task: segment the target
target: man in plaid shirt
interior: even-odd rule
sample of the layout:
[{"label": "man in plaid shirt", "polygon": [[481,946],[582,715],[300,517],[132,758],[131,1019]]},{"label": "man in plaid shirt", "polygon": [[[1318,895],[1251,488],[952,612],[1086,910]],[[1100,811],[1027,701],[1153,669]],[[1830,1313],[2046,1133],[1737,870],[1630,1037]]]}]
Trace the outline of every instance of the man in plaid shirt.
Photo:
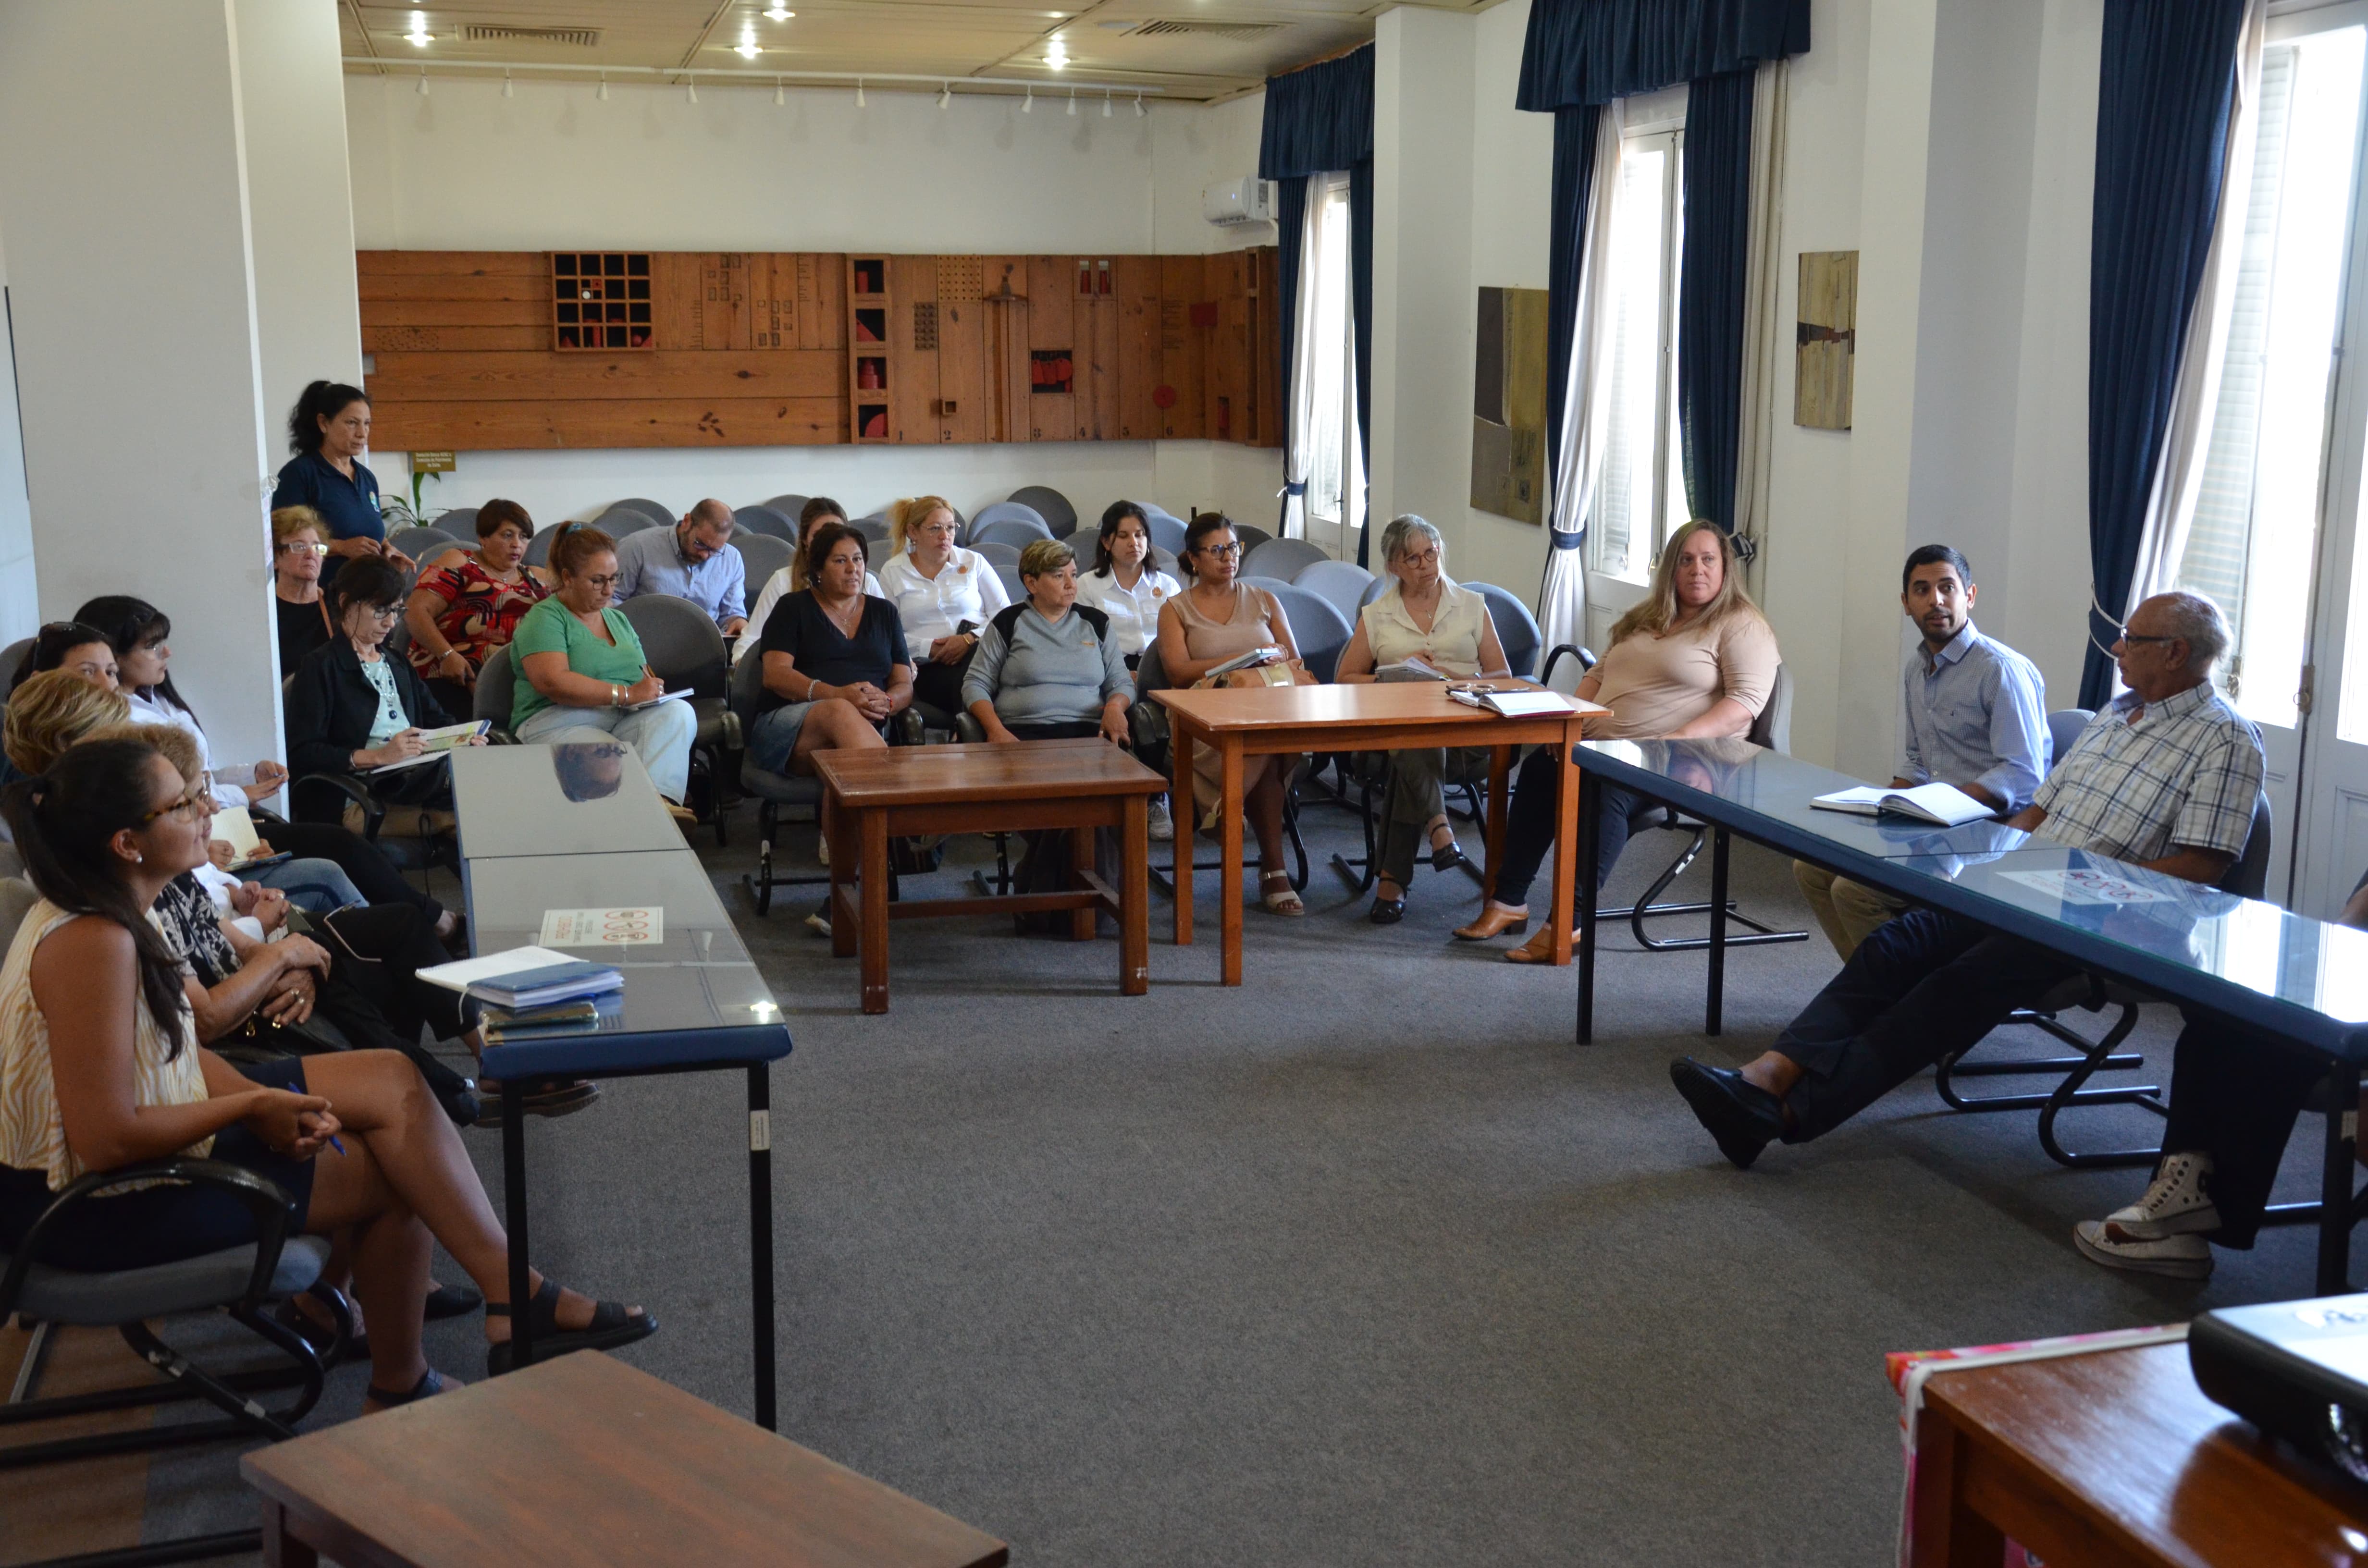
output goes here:
[{"label": "man in plaid shirt", "polygon": [[[1916,908],[1882,926],[1858,948],[1841,971],[1779,1037],[1774,1048],[1737,1072],[1685,1058],[1670,1065],[1676,1086],[1732,1164],[1747,1169],[1769,1142],[1803,1142],[1832,1130],[1921,1069],[1977,1042],[2016,1008],[2029,1006],[2081,966],[2048,950],[1937,911]],[[2126,691],[2099,714],[2009,824],[2046,838],[2210,886],[2237,860],[2248,839],[2266,767],[2260,736],[2212,686],[2211,671],[2229,642],[2220,610],[2203,597],[2175,591],[2142,602],[2113,648]]]}]

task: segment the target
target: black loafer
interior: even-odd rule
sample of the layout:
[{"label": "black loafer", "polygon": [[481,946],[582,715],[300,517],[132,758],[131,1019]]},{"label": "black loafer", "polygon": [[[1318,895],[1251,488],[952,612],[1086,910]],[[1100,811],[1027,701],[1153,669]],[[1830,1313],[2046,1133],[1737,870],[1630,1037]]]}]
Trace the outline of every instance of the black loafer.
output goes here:
[{"label": "black loafer", "polygon": [[1463,865],[1467,862],[1467,858],[1452,838],[1443,846],[1434,847],[1429,853],[1429,862],[1435,870],[1444,872]]},{"label": "black loafer", "polygon": [[1376,897],[1369,911],[1368,920],[1374,925],[1393,925],[1402,922],[1406,908],[1406,900],[1402,898],[1393,900]]},{"label": "black loafer", "polygon": [[1777,1096],[1748,1082],[1737,1071],[1708,1065],[1690,1056],[1669,1064],[1672,1081],[1703,1127],[1712,1134],[1723,1154],[1738,1169],[1748,1169],[1766,1145],[1782,1136],[1784,1119],[1782,1103]]}]

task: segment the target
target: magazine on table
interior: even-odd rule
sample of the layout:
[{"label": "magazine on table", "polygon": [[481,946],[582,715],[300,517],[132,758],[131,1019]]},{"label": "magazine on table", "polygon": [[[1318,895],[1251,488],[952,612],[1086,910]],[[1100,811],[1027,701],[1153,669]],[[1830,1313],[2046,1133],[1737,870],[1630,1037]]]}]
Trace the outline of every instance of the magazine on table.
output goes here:
[{"label": "magazine on table", "polygon": [[1454,687],[1447,693],[1452,700],[1508,717],[1525,717],[1600,711],[1599,708],[1545,687],[1504,688],[1474,687]]}]

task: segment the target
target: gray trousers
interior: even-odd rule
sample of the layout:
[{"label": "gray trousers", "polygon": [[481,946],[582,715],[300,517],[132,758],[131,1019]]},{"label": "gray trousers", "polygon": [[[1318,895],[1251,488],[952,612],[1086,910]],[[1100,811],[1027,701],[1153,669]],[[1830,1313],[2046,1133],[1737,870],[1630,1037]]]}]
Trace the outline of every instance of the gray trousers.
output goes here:
[{"label": "gray trousers", "polygon": [[1449,784],[1485,783],[1488,774],[1490,749],[1466,747],[1399,750],[1388,753],[1386,778],[1382,801],[1378,872],[1403,887],[1407,884],[1424,843],[1424,826],[1445,810],[1444,789]]}]

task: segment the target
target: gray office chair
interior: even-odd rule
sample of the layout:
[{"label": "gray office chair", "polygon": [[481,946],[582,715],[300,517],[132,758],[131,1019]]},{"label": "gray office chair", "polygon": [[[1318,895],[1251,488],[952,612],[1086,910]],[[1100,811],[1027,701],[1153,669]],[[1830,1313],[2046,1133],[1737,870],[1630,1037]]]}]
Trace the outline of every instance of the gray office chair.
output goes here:
[{"label": "gray office chair", "polygon": [[[819,778],[768,772],[758,765],[751,752],[742,749],[739,779],[742,791],[758,801],[758,841],[756,869],[741,878],[759,916],[768,915],[775,888],[827,884],[828,874],[784,876],[773,869],[774,844],[779,834],[780,812],[786,806],[811,810],[818,831],[825,790]],[[728,701],[744,734],[752,733],[765,698],[762,677],[763,655],[757,653],[742,661],[731,670]]]},{"label": "gray office chair", "polygon": [[1016,562],[1009,564],[995,562],[992,565],[1003,585],[1009,602],[1018,603],[1027,599],[1029,595]]},{"label": "gray office chair", "polygon": [[875,574],[895,557],[896,552],[891,541],[885,536],[876,539],[867,539],[865,547],[868,569]]},{"label": "gray office chair", "polygon": [[17,673],[29,658],[35,647],[36,639],[27,637],[0,648],[0,706],[5,706],[6,698],[15,682]]},{"label": "gray office chair", "polygon": [[975,542],[970,548],[986,561],[998,568],[1007,566],[1016,572],[1019,564],[1022,553],[1021,548],[1000,540],[988,540]]},{"label": "gray office chair", "polygon": [[765,533],[744,532],[735,535],[731,543],[742,555],[747,602],[752,608],[766,585],[775,574],[791,563],[796,550],[790,542]]},{"label": "gray office chair", "polygon": [[1034,540],[1053,539],[1051,528],[1029,508],[1011,503],[998,503],[982,509],[978,521],[972,526],[969,535],[971,549],[985,542],[1002,542],[1022,549]]},{"label": "gray office chair", "polygon": [[1273,540],[1274,536],[1259,527],[1235,521],[1232,525],[1237,541],[1246,558],[1249,552]]},{"label": "gray office chair", "polygon": [[515,702],[515,688],[518,675],[514,663],[512,649],[507,643],[491,653],[483,665],[472,691],[472,704],[471,718],[485,722],[506,736],[510,730]]},{"label": "gray office chair", "polygon": [[1242,530],[1237,527],[1235,532],[1242,550],[1240,572],[1243,575],[1269,576],[1292,583],[1305,569],[1330,559],[1322,550],[1304,540],[1269,540],[1255,542],[1240,537]]},{"label": "gray office chair", "polygon": [[1395,580],[1386,573],[1372,577],[1372,581],[1366,585],[1360,597],[1359,610],[1377,600],[1389,591]]},{"label": "gray office chair", "polygon": [[641,641],[651,669],[673,690],[688,687],[704,693],[690,699],[698,723],[690,753],[693,798],[704,794],[706,810],[700,819],[713,827],[719,846],[726,842],[727,828],[721,767],[723,754],[741,748],[743,732],[728,707],[729,650],[712,619],[689,601],[664,594],[643,594],[619,607]]},{"label": "gray office chair", "polygon": [[[323,1394],[326,1365],[351,1339],[351,1317],[343,1297],[328,1291],[338,1330],[325,1359],[298,1333],[274,1320],[268,1305],[317,1284],[329,1255],[327,1239],[290,1234],[292,1201],[281,1187],[251,1171],[219,1161],[178,1156],[85,1175],[60,1192],[37,1219],[14,1254],[0,1251],[0,1322],[11,1317],[32,1329],[13,1396],[0,1410],[0,1426],[203,1399],[223,1414],[211,1420],[142,1422],[138,1427],[18,1444],[0,1450],[0,1469],[14,1470],[109,1455],[149,1451],[222,1439],[279,1441],[289,1439]],[[97,1195],[129,1179],[170,1179],[227,1191],[256,1216],[258,1242],[171,1263],[106,1272],[71,1271],[33,1262],[53,1235],[108,1222]],[[123,1388],[35,1399],[51,1335],[57,1326],[113,1328],[137,1357],[170,1376]],[[159,1337],[150,1320],[218,1312],[264,1340],[286,1360],[284,1366],[212,1373]],[[58,1562],[177,1564],[258,1551],[260,1531],[245,1530],[187,1538]],[[291,1388],[296,1393],[278,1407],[267,1407],[260,1395]]]},{"label": "gray office chair", "polygon": [[540,528],[529,540],[522,556],[523,564],[548,569],[551,545],[558,531],[556,527]]},{"label": "gray office chair", "polygon": [[1076,533],[1079,525],[1079,518],[1074,505],[1059,491],[1042,485],[1028,485],[1016,490],[1008,497],[1008,501],[1029,507],[1045,522],[1055,539],[1065,539]]},{"label": "gray office chair", "polygon": [[[1510,592],[1492,584],[1470,583],[1463,585],[1484,596],[1510,673],[1525,679],[1533,676],[1543,642],[1542,631],[1528,606]],[[1789,742],[1790,680],[1786,681],[1784,726]]]},{"label": "gray office chair", "polygon": [[450,508],[438,516],[429,526],[456,539],[467,539],[474,537],[480,509],[476,507]]},{"label": "gray office chair", "polygon": [[1182,583],[1184,578],[1177,554],[1155,543],[1150,553],[1150,560],[1154,568]]},{"label": "gray office chair", "polygon": [[793,520],[799,517],[810,497],[803,494],[784,494],[768,498],[762,504]]},{"label": "gray office chair", "polygon": [[[317,784],[345,798],[360,816],[359,835],[378,847],[399,869],[427,871],[441,866],[458,869],[459,857],[455,835],[437,824],[446,814],[435,809],[391,802],[379,798],[365,775],[350,773],[296,776],[288,780],[291,799],[302,799],[306,785]],[[342,810],[332,815],[299,815],[296,820],[344,822]],[[283,707],[292,681],[292,675],[282,681]]]},{"label": "gray office chair", "polygon": [[1268,581],[1257,585],[1273,594],[1287,618],[1303,665],[1322,682],[1329,684],[1336,678],[1339,658],[1353,634],[1353,628],[1333,605],[1320,596],[1289,583]]},{"label": "gray office chair", "polygon": [[[416,578],[420,568],[441,554],[462,544],[462,538],[435,527],[413,527],[394,530],[387,536],[386,543],[393,550],[409,558],[415,563],[410,576]],[[468,517],[469,539],[473,540],[473,511]]]},{"label": "gray office chair", "polygon": [[891,527],[885,520],[878,517],[868,517],[850,520],[849,525],[871,542],[885,543],[891,538]]},{"label": "gray office chair", "polygon": [[677,515],[660,502],[646,498],[629,498],[614,504],[611,509],[623,508],[636,511],[648,517],[654,525],[670,527],[678,520]]},{"label": "gray office chair", "polygon": [[798,537],[794,514],[785,515],[767,504],[735,507],[734,515],[738,532],[766,535],[793,544]]},{"label": "gray office chair", "polygon": [[1327,558],[1307,565],[1292,578],[1292,585],[1313,592],[1331,604],[1353,627],[1360,615],[1366,591],[1376,579],[1373,574],[1351,562],[1334,561]]},{"label": "gray office chair", "polygon": [[1151,539],[1156,549],[1167,553],[1171,557],[1179,557],[1186,548],[1187,525],[1171,515],[1153,508],[1145,503]]},{"label": "gray office chair", "polygon": [[629,506],[613,506],[595,519],[593,526],[615,539],[620,540],[647,528],[662,527],[672,528],[675,520],[653,518],[645,510]]}]

